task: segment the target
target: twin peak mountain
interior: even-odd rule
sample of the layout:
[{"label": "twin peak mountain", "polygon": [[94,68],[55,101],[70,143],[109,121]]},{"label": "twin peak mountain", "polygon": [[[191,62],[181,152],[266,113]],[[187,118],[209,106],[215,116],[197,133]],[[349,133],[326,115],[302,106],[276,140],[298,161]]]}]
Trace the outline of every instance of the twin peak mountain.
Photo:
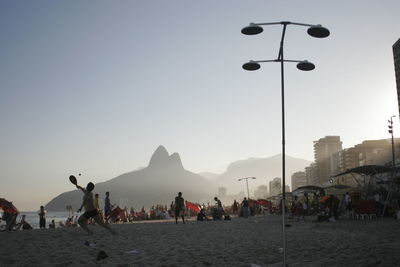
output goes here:
[{"label": "twin peak mountain", "polygon": [[164,146],[160,145],[153,154],[151,158],[149,163],[148,168],[153,169],[159,169],[161,170],[165,168],[180,169],[184,169],[182,163],[181,159],[178,153],[174,153],[170,155],[167,151]]},{"label": "twin peak mountain", "polygon": [[[98,193],[102,202],[106,191],[110,192],[111,203],[123,207],[139,209],[143,206],[147,208],[159,204],[165,205],[171,203],[174,199],[178,192],[182,192],[185,200],[203,203],[214,197],[218,190],[218,186],[214,183],[197,174],[191,172],[184,169],[180,157],[178,153],[169,154],[163,146],[159,146],[153,154],[147,167],[120,175],[107,181],[95,184],[94,193]],[[82,193],[77,190],[67,192],[63,193],[53,199],[46,205],[46,209],[50,211],[63,211],[66,205],[72,205],[73,209],[77,209],[81,205]]]},{"label": "twin peak mountain", "polygon": [[[178,192],[182,192],[185,200],[200,203],[206,203],[217,194],[219,186],[226,186],[230,194],[238,192],[244,189],[244,184],[237,181],[238,177],[243,177],[254,176],[260,178],[252,182],[254,189],[258,185],[267,183],[263,178],[280,176],[281,170],[281,157],[278,155],[268,158],[250,159],[233,162],[223,174],[218,175],[211,181],[198,174],[189,171],[184,169],[181,159],[178,153],[174,153],[170,155],[164,147],[160,145],[153,154],[147,167],[120,175],[107,181],[95,184],[94,193],[100,194],[100,200],[101,206],[106,192],[110,192],[111,203],[123,207],[132,207],[136,210],[144,206],[148,208],[154,205],[160,204],[165,205],[171,203],[174,199]],[[50,211],[65,211],[65,205],[72,205],[74,210],[80,207],[82,200],[82,194],[79,189],[63,193],[53,199],[46,205],[46,209]],[[286,156],[286,168],[288,176],[294,172],[303,169],[311,163],[305,160]],[[69,184],[68,178],[64,181]]]}]

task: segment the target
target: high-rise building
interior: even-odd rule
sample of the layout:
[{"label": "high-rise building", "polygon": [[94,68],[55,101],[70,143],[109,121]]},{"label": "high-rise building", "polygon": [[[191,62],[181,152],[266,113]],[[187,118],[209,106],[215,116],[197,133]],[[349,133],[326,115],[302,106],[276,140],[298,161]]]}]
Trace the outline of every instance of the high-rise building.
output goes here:
[{"label": "high-rise building", "polygon": [[[386,165],[391,166],[392,162],[392,152],[391,139],[383,139],[379,140],[367,140],[350,148],[347,148],[337,153],[339,159],[338,162],[338,168],[337,173],[343,172],[349,169],[361,166],[370,165]],[[352,175],[348,174],[340,178],[341,183],[350,185],[355,185],[355,181]],[[394,139],[395,147],[396,162],[400,162],[399,152],[400,154],[400,149],[398,145],[400,141],[399,137]]]},{"label": "high-rise building", "polygon": [[299,187],[308,185],[307,184],[307,180],[306,173],[301,171],[300,171],[292,174],[291,179],[292,190],[294,190],[298,188]]},{"label": "high-rise building", "polygon": [[395,71],[396,82],[397,88],[397,94],[398,100],[399,114],[400,112],[400,38],[398,41],[393,44],[392,48],[393,48],[394,63]]},{"label": "high-rise building", "polygon": [[254,197],[257,198],[266,198],[268,195],[268,189],[267,185],[262,185],[258,186],[256,190],[254,192]]},{"label": "high-rise building", "polygon": [[315,178],[314,185],[321,185],[328,182],[330,177],[333,173],[336,163],[332,161],[332,155],[338,151],[342,150],[342,143],[340,140],[340,136],[327,136],[316,141],[314,141],[314,156],[315,162],[317,166],[317,174]]},{"label": "high-rise building", "polygon": [[316,163],[312,163],[307,167],[305,169],[307,185],[316,185],[317,175],[317,167]]},{"label": "high-rise building", "polygon": [[269,182],[269,186],[270,194],[268,195],[272,196],[279,195],[282,191],[281,178],[277,177],[275,178]]},{"label": "high-rise building", "polygon": [[[291,192],[290,187],[289,185],[285,185],[285,193]],[[281,193],[282,193],[282,192],[281,191]]]},{"label": "high-rise building", "polygon": [[218,190],[218,196],[221,197],[225,197],[227,195],[227,191],[226,187],[219,187]]}]

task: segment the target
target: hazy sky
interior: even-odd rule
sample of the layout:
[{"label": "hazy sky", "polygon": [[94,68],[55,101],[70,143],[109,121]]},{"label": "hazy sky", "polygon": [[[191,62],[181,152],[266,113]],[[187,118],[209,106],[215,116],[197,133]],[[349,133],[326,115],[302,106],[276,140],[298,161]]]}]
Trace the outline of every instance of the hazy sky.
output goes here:
[{"label": "hazy sky", "polygon": [[[0,1],[0,196],[12,200],[22,210],[37,209],[59,193],[74,189],[67,179],[69,174],[82,173],[81,183],[105,181],[122,173],[146,166],[154,150],[162,143],[170,153],[179,152],[186,170],[223,172],[230,162],[251,157],[266,157],[281,153],[280,67],[278,63],[267,63],[257,72],[242,71],[241,65],[251,59],[276,59],[282,26],[269,26],[258,36],[245,36],[240,33],[241,28],[252,22],[290,21],[324,25],[330,29],[332,35],[324,40],[307,36],[306,27],[288,26],[285,47],[285,58],[312,61],[317,66],[313,72],[299,72],[294,64],[285,64],[286,96],[286,123],[287,155],[313,160],[313,141],[328,135],[340,135],[345,148],[366,140],[388,138],[387,119],[394,114],[398,116],[392,45],[400,36],[400,1],[242,1],[236,0],[214,1],[163,0],[99,1]],[[399,135],[398,118],[395,122],[395,137]]]}]

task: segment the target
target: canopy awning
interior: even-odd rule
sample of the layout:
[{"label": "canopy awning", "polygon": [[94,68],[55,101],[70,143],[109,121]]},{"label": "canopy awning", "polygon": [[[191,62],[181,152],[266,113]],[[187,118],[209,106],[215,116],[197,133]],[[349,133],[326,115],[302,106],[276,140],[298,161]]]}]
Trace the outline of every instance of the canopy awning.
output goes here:
[{"label": "canopy awning", "polygon": [[323,188],[326,189],[346,189],[350,188],[350,186],[341,184],[336,184],[329,186]]},{"label": "canopy awning", "polygon": [[365,166],[361,166],[346,170],[347,171],[332,176],[333,178],[341,176],[352,173],[360,174],[369,176],[383,173],[391,172],[396,169],[392,167],[377,165],[367,165]]},{"label": "canopy awning", "polygon": [[297,194],[302,193],[306,193],[307,191],[307,193],[319,191],[324,192],[324,189],[322,187],[309,185],[310,186],[304,186],[296,188],[292,193],[296,195]]}]

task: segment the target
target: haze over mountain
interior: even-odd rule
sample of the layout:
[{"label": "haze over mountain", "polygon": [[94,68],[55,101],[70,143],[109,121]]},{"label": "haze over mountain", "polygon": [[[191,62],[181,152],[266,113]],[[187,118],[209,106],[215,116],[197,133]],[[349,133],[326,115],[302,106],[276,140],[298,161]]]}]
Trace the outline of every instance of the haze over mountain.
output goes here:
[{"label": "haze over mountain", "polygon": [[210,172],[202,172],[197,174],[207,179],[208,180],[212,181],[218,178],[219,174],[214,173]]},{"label": "haze over mountain", "polygon": [[[130,208],[140,209],[143,205],[147,208],[153,205],[160,204],[167,205],[172,202],[179,191],[183,192],[183,197],[189,201],[202,202],[210,199],[217,193],[217,185],[214,183],[198,175],[184,169],[179,154],[175,153],[169,155],[167,151],[163,146],[159,146],[152,156],[149,163],[148,167],[121,175],[105,182],[99,183],[95,185],[94,193],[100,193],[100,200],[104,199],[106,190],[110,192],[111,203]],[[64,211],[66,205],[72,205],[75,211],[82,204],[82,193],[79,189],[63,193],[53,199],[46,205],[46,209],[50,211]]]},{"label": "haze over mountain", "polygon": [[[202,203],[210,200],[218,193],[218,187],[222,186],[227,188],[229,194],[235,194],[245,190],[245,186],[244,182],[238,182],[238,178],[253,176],[258,178],[249,183],[250,191],[255,190],[258,185],[265,185],[271,180],[276,177],[281,177],[281,154],[276,155],[268,158],[252,158],[245,160],[241,160],[231,163],[223,174],[218,174],[205,172],[201,175],[193,173],[184,169],[181,159],[178,153],[169,154],[163,146],[159,146],[153,154],[147,167],[123,174],[107,181],[99,183],[95,185],[94,193],[100,193],[101,206],[107,190],[111,195],[111,203],[124,207],[139,209],[143,206],[147,208],[153,205],[160,204],[167,205],[172,202],[179,191],[183,192],[185,200]],[[45,206],[48,211],[64,211],[66,205],[72,205],[74,211],[81,205],[82,199],[82,192],[79,190],[73,190],[61,194],[53,199]],[[287,184],[290,184],[290,177],[294,172],[302,170],[311,163],[306,160],[286,156],[286,162]]]},{"label": "haze over mountain", "polygon": [[[246,188],[245,181],[238,181],[239,178],[250,177],[255,177],[258,179],[249,181],[249,185],[250,191],[255,190],[258,185],[268,185],[269,181],[276,177],[282,177],[282,154],[278,154],[268,158],[250,158],[246,160],[241,160],[231,163],[223,174],[217,176],[213,181],[222,186],[226,187],[229,194],[234,194],[240,191],[244,191]],[[304,171],[304,168],[310,164],[311,162],[307,160],[291,157],[286,155],[286,184],[291,186],[291,175],[295,172],[300,171]]]}]

